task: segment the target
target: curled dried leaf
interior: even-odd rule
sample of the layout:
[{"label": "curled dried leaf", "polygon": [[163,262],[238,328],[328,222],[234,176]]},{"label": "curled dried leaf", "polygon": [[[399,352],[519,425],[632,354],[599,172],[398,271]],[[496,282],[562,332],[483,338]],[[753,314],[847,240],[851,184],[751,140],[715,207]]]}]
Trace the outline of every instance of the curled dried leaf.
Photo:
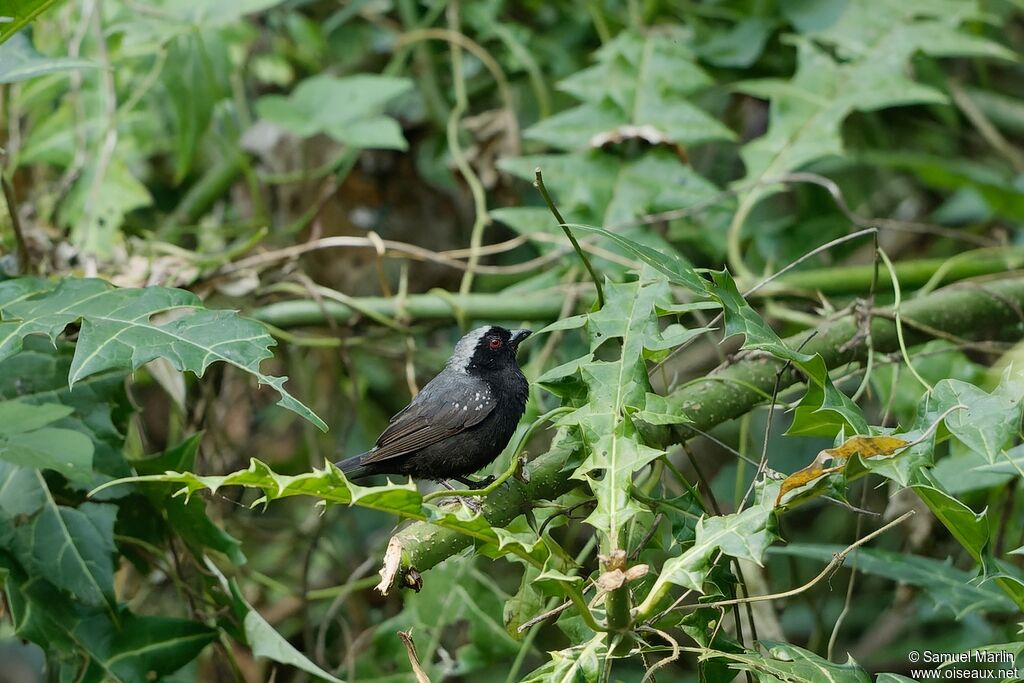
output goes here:
[{"label": "curled dried leaf", "polygon": [[401,558],[402,548],[400,539],[394,535],[389,542],[383,558],[382,568],[378,572],[382,579],[375,588],[380,594],[386,596],[394,584],[401,567]]},{"label": "curled dried leaf", "polygon": [[649,566],[645,564],[640,564],[629,568],[625,573],[625,577],[627,582],[636,580],[645,576],[649,570]]},{"label": "curled dried leaf", "polygon": [[599,589],[604,592],[610,592],[619,588],[625,584],[626,580],[626,573],[619,569],[615,569],[604,573],[597,578],[596,583]]},{"label": "curled dried leaf", "polygon": [[398,630],[397,634],[402,641],[404,646],[417,683],[430,683],[430,680],[420,662],[417,654],[415,645],[410,632]]},{"label": "curled dried leaf", "polygon": [[[838,447],[821,450],[811,464],[787,477],[782,483],[775,504],[779,504],[786,493],[812,482],[819,478],[842,470],[851,457],[858,454],[866,458],[891,455],[896,451],[910,443],[897,437],[885,436],[855,436],[848,439]],[[832,461],[842,461],[838,465],[826,466]]]}]

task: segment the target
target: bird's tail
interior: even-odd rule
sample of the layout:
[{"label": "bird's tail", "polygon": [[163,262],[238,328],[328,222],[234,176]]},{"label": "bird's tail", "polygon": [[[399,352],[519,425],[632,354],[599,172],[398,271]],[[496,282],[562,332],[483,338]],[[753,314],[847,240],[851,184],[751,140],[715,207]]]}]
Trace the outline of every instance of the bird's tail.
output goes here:
[{"label": "bird's tail", "polygon": [[348,480],[356,480],[373,474],[372,467],[363,463],[363,459],[369,452],[365,452],[334,463],[345,475]]}]

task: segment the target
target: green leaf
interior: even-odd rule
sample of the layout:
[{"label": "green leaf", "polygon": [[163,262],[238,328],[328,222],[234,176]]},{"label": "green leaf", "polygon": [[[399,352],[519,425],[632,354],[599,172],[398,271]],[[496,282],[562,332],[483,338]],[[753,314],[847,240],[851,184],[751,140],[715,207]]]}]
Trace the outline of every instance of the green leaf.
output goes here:
[{"label": "green leaf", "polygon": [[694,55],[686,45],[686,35],[681,29],[664,25],[661,31],[643,33],[623,31],[598,51],[596,65],[575,74],[560,83],[560,88],[583,100],[584,104],[544,119],[527,130],[524,136],[567,150],[599,145],[603,135],[615,140],[617,134],[640,135],[652,142],[670,142],[688,146],[713,140],[729,140],[734,137],[731,131],[710,115],[691,103],[688,97],[712,84],[710,77],[695,64]]},{"label": "green leaf", "polygon": [[59,472],[70,480],[78,482],[89,482],[92,478],[92,466],[93,444],[87,436],[76,431],[56,428],[42,428],[37,430],[9,435],[0,434],[0,458],[16,465],[53,470]]},{"label": "green leaf", "polygon": [[524,569],[520,587],[516,593],[510,600],[506,601],[503,610],[503,620],[507,633],[517,641],[525,637],[526,632],[519,633],[519,627],[545,610],[546,596],[534,583],[541,571],[533,566],[527,565]]},{"label": "green leaf", "polygon": [[660,340],[662,335],[656,312],[656,303],[669,297],[666,282],[637,282],[627,283],[606,283],[604,308],[587,316],[586,326],[592,352],[608,342],[620,347],[619,359],[613,361],[593,360],[579,365],[580,375],[588,390],[587,403],[560,419],[559,425],[578,425],[585,445],[585,459],[572,476],[587,480],[597,499],[597,507],[586,521],[602,532],[611,549],[620,547],[626,522],[642,509],[630,494],[633,474],[661,455],[663,451],[645,445],[629,414],[644,406],[650,388],[643,356],[647,345]]},{"label": "green leaf", "polygon": [[250,647],[254,655],[292,666],[315,676],[320,679],[336,683],[344,683],[320,668],[299,651],[274,629],[244,597],[236,581],[228,578],[211,562],[207,559],[206,566],[214,575],[220,583],[226,595],[230,596],[230,604],[233,614],[242,624],[246,644]]},{"label": "green leaf", "polygon": [[30,336],[25,339],[22,351],[0,362],[0,400],[14,399],[22,403],[36,405],[60,403],[74,411],[49,426],[70,430],[88,437],[92,445],[91,465],[93,477],[86,481],[70,480],[73,487],[87,490],[100,484],[112,477],[129,475],[130,470],[123,454],[124,434],[134,409],[126,394],[123,372],[111,371],[96,374],[78,382],[72,391],[67,383],[74,348],[65,343],[56,348],[42,336]]},{"label": "green leaf", "polygon": [[8,547],[26,570],[69,592],[87,606],[114,605],[113,574],[113,559],[114,554],[113,529],[117,508],[108,504],[85,503],[76,509],[57,504],[39,470],[4,465],[0,471],[0,508],[14,525]]},{"label": "green leaf", "polygon": [[231,98],[231,73],[232,65],[227,43],[215,32],[205,27],[200,31],[190,31],[174,38],[167,47],[167,61],[159,75],[172,117],[171,128],[174,135],[171,149],[175,158],[174,181],[180,183],[192,167],[196,155],[213,119],[215,107]]},{"label": "green leaf", "polygon": [[776,536],[772,528],[773,508],[780,486],[775,480],[758,483],[757,498],[752,506],[738,513],[700,518],[696,526],[694,544],[680,555],[666,560],[650,592],[654,595],[668,583],[701,592],[712,568],[712,562],[719,551],[730,556],[751,561],[760,565],[765,552]]},{"label": "green leaf", "polygon": [[54,4],[57,0],[6,0],[0,12],[0,43],[6,41],[23,27],[27,25],[41,13]]},{"label": "green leaf", "polygon": [[[186,471],[134,476],[108,482],[92,494],[126,483],[165,483],[181,485],[173,495],[183,497],[187,502],[193,493],[202,490],[217,491],[226,486],[241,486],[261,491],[263,496],[255,501],[253,505],[264,504],[283,498],[298,496],[312,496],[327,504],[353,505],[395,514],[403,517],[424,521],[457,531],[474,538],[480,552],[500,556],[511,554],[521,556],[525,553],[497,533],[482,515],[468,511],[462,507],[439,507],[423,503],[421,494],[412,482],[372,487],[358,486],[347,481],[341,471],[332,464],[297,475],[283,475],[275,472],[263,462],[251,458],[249,467],[226,475],[204,476]],[[187,442],[182,448],[190,448],[194,445]],[[537,558],[547,557],[545,552]]]},{"label": "green leaf", "polygon": [[1024,383],[1019,376],[1014,376],[1007,372],[997,389],[989,394],[975,386],[959,380],[944,380],[935,386],[931,394],[929,409],[939,414],[957,405],[964,406],[946,415],[945,424],[949,431],[973,451],[980,453],[992,464],[1000,459],[1004,449],[1018,432],[1022,415],[1024,395]]},{"label": "green leaf", "polygon": [[[676,156],[667,150],[656,148],[647,151],[636,158],[625,160],[611,153],[595,150],[576,154],[511,157],[500,159],[497,167],[516,176],[533,182],[536,168],[542,168],[546,185],[554,195],[562,215],[570,222],[609,227],[617,223],[633,220],[649,213],[706,203],[719,194],[718,188],[688,166],[681,164]],[[635,230],[619,233],[635,241],[649,235],[650,231]],[[544,218],[546,230],[556,227],[538,211],[531,216]]]},{"label": "green leaf", "polygon": [[844,430],[848,435],[869,433],[869,428],[858,407],[843,393],[836,388],[829,377],[827,366],[820,354],[809,355],[789,348],[775,332],[745,300],[727,270],[711,272],[713,285],[707,285],[708,293],[722,305],[725,322],[725,337],[743,333],[745,340],[742,348],[765,351],[781,359],[789,361],[803,372],[808,379],[808,389],[796,410],[789,434],[810,434],[833,436]]},{"label": "green leaf", "polygon": [[851,658],[844,664],[835,664],[811,652],[789,644],[766,640],[759,643],[768,652],[767,656],[749,652],[743,653],[735,653],[716,651],[706,651],[699,656],[701,660],[717,657],[721,657],[729,661],[732,667],[741,671],[749,671],[761,678],[762,675],[791,683],[871,683],[871,677]]},{"label": "green leaf", "polygon": [[604,661],[608,654],[604,634],[598,634],[584,644],[550,653],[552,660],[529,674],[521,683],[597,683],[604,666]]},{"label": "green leaf", "polygon": [[912,488],[935,515],[966,550],[976,562],[980,562],[990,537],[989,526],[985,512],[978,514],[962,502],[933,485],[917,484]]},{"label": "green leaf", "polygon": [[407,150],[407,144],[397,123],[381,114],[387,104],[412,88],[412,82],[407,79],[376,75],[359,75],[342,78],[326,75],[320,75],[308,79],[299,84],[288,97],[274,95],[261,97],[256,104],[256,111],[261,118],[284,128],[302,138],[324,133],[354,149],[371,148]]},{"label": "green leaf", "polygon": [[119,230],[128,212],[151,205],[153,200],[149,191],[135,176],[124,161],[115,157],[103,168],[91,160],[75,182],[66,199],[61,203],[58,213],[60,223],[70,229],[72,242],[85,252],[105,256],[110,255],[113,247],[121,239]]},{"label": "green leaf", "polygon": [[[856,566],[857,571],[920,588],[940,608],[948,608],[959,619],[972,612],[1013,612],[1016,608],[1006,595],[990,583],[977,583],[973,574],[960,570],[953,566],[951,560],[942,561],[910,554],[874,549],[861,548],[856,551],[856,559],[852,556],[847,559],[847,567]],[[792,543],[785,546],[770,549],[770,553],[815,559],[825,562],[831,561],[834,555],[842,550],[842,546],[837,545]]]},{"label": "green leaf", "polygon": [[[241,550],[241,542],[216,525],[206,514],[203,500],[174,496],[174,484],[143,486],[143,491],[149,499],[158,513],[164,515],[169,526],[177,532],[187,544],[200,551],[205,547],[225,554],[235,566],[244,564],[247,560]],[[154,458],[133,462],[136,471],[142,476],[159,474],[168,471],[189,471],[193,469],[202,435],[196,434]]]},{"label": "green leaf", "polygon": [[918,52],[936,56],[973,56],[1012,59],[1013,55],[1003,47],[969,33],[964,23],[981,17],[976,2],[955,0],[850,0],[838,20],[826,29],[790,38],[796,45],[798,67],[790,81],[770,79],[740,82],[735,88],[750,95],[771,100],[768,133],[747,143],[740,152],[748,173],[734,185],[744,189],[743,200],[748,206],[775,191],[776,186],[750,188],[751,183],[774,179],[826,156],[842,154],[841,128],[844,120],[855,110],[870,111],[894,106],[921,103],[945,103],[945,95],[908,77],[911,59]]},{"label": "green leaf", "polygon": [[632,419],[641,421],[651,425],[683,424],[691,421],[684,413],[681,401],[675,400],[675,395],[664,397],[647,391],[642,409],[631,413]]},{"label": "green leaf", "polygon": [[135,615],[122,608],[116,622],[107,611],[68,601],[56,588],[37,576],[29,578],[20,567],[5,561],[0,552],[0,566],[9,570],[6,592],[15,633],[46,648],[48,654],[61,661],[74,681],[113,681],[125,683],[159,679],[176,671],[195,658],[217,636],[215,630],[197,622],[180,619]]},{"label": "green leaf", "polygon": [[[0,282],[0,361],[21,350],[23,338],[31,334],[44,334],[54,341],[69,323],[81,321],[81,328],[68,380],[69,386],[91,375],[112,369],[132,370],[158,357],[166,358],[178,371],[191,371],[201,376],[212,362],[225,362],[253,376],[262,384],[274,388],[281,397],[278,404],[298,414],[324,430],[327,424],[284,389],[285,378],[269,376],[259,372],[260,361],[272,355],[270,348],[276,343],[260,323],[241,317],[231,311],[205,310],[196,296],[184,290],[150,287],[140,289],[116,288],[101,280],[68,278],[48,290],[36,279]],[[177,317],[162,319],[157,315],[174,310]]]},{"label": "green leaf", "polygon": [[[25,34],[16,34],[0,47],[0,84],[22,81],[46,74],[88,68],[96,68],[96,64],[84,59],[65,57],[45,57],[37,52]],[[0,36],[6,27],[0,23]]]},{"label": "green leaf", "polygon": [[693,269],[692,265],[675,250],[661,251],[657,250],[613,232],[598,227],[576,224],[572,224],[571,229],[575,232],[581,232],[601,235],[622,247],[667,277],[670,282],[687,288],[702,295],[706,295],[706,287],[705,282]]}]

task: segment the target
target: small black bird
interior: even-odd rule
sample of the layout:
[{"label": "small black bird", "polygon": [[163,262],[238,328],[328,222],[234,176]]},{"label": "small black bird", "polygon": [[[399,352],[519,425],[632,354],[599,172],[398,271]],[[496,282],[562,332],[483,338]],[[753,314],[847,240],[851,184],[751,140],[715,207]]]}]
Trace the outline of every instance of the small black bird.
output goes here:
[{"label": "small black bird", "polygon": [[427,384],[408,406],[394,416],[371,450],[336,463],[350,480],[380,474],[394,474],[441,481],[455,479],[469,486],[479,486],[482,482],[473,482],[465,477],[489,464],[505,449],[524,411],[528,394],[528,383],[516,361],[517,346],[532,332],[526,329],[509,330],[498,326],[484,326],[471,331],[458,342],[444,369]]}]

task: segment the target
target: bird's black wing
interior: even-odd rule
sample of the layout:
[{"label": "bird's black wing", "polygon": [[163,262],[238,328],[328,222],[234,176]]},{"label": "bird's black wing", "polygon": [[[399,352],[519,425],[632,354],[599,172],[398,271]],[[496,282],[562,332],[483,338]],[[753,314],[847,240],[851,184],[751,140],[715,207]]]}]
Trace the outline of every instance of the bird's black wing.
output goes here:
[{"label": "bird's black wing", "polygon": [[467,379],[453,386],[451,382],[429,383],[406,408],[395,415],[377,441],[375,448],[367,454],[361,462],[365,464],[389,459],[420,450],[461,432],[479,423],[494,409],[496,402],[487,384],[481,380]]}]

